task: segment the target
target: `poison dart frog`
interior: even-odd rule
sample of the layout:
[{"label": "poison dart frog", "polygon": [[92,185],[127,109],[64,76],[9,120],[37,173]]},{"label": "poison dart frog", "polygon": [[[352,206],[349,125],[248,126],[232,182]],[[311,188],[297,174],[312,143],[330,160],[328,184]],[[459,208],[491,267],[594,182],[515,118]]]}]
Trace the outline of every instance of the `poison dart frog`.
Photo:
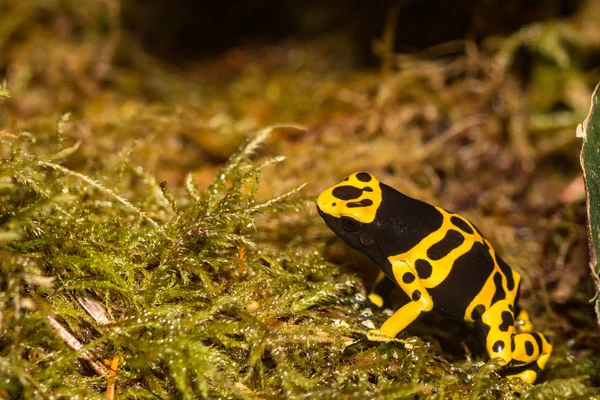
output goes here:
[{"label": "poison dart frog", "polygon": [[534,332],[527,312],[518,307],[521,276],[497,255],[490,243],[471,222],[459,215],[410,197],[380,182],[368,172],[358,172],[322,192],[317,199],[317,208],[320,215],[333,232],[351,247],[363,253],[382,270],[368,299],[377,308],[382,308],[386,297],[395,285],[399,286],[411,300],[396,311],[377,329],[368,331],[363,339],[369,341],[390,341],[423,313],[434,311],[453,319],[463,320],[474,325],[481,336],[490,358],[500,359],[503,366],[500,375],[533,383],[544,368],[552,351],[552,346],[543,334]]}]

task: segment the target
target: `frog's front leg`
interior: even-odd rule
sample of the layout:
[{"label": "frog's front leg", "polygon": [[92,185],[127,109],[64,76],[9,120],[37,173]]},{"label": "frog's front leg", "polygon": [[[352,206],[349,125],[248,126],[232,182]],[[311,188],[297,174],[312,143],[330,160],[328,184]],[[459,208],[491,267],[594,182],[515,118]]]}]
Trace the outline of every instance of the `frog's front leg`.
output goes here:
[{"label": "frog's front leg", "polygon": [[405,261],[392,261],[392,268],[393,276],[400,287],[408,296],[412,301],[404,305],[385,321],[379,330],[372,330],[368,332],[367,339],[374,341],[390,341],[399,333],[419,317],[421,313],[430,311],[433,307],[433,301],[423,284],[419,279],[417,274],[413,267]]}]

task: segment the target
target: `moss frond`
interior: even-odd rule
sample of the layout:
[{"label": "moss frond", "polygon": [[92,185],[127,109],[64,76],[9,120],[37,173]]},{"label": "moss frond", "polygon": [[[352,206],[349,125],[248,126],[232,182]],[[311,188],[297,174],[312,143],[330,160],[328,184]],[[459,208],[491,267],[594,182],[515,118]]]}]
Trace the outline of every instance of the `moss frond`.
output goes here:
[{"label": "moss frond", "polygon": [[[338,272],[337,267],[323,262],[314,249],[292,249],[283,257],[253,241],[257,215],[287,208],[303,187],[299,186],[268,200],[256,201],[260,171],[284,160],[280,156],[255,164],[250,158],[274,128],[264,130],[240,148],[205,192],[197,188],[190,177],[186,181],[187,195],[181,196],[146,176],[147,194],[157,201],[136,204],[110,187],[111,173],[145,176],[137,167],[110,169],[102,177],[93,177],[58,164],[77,151],[79,143],[47,155],[31,141],[3,147],[5,166],[0,173],[5,195],[1,197],[3,241],[1,254],[9,261],[2,263],[2,285],[6,296],[2,306],[2,373],[10,378],[0,384],[0,389],[12,395],[41,396],[50,392],[97,397],[102,380],[85,372],[85,363],[92,367],[102,360],[117,355],[123,359],[116,377],[120,394],[147,397],[180,394],[184,398],[246,396],[242,386],[253,393],[268,392],[276,386],[288,391],[311,388],[318,381],[302,372],[284,354],[300,351],[312,342],[322,340],[308,320],[318,321],[319,332],[349,333],[348,328],[333,328],[331,319],[312,314],[310,310],[331,307],[354,308],[351,302],[340,303],[340,298],[356,291],[359,282]],[[33,349],[23,345],[13,329],[35,322],[45,327],[39,333],[29,332],[28,341],[35,345],[38,359],[52,362],[31,363]],[[89,303],[102,305],[104,319],[90,314]],[[331,345],[327,353],[340,351],[341,339],[330,338]],[[65,386],[64,375],[74,378]],[[274,378],[281,372],[287,379]]]}]

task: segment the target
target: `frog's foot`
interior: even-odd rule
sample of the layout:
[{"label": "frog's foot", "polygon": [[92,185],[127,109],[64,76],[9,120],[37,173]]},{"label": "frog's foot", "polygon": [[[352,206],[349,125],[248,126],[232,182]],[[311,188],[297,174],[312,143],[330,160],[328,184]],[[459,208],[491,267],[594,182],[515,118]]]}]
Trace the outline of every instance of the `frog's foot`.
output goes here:
[{"label": "frog's foot", "polygon": [[499,375],[512,380],[518,378],[527,383],[533,384],[537,378],[539,373],[543,370],[546,364],[552,350],[551,346],[543,335],[534,333],[534,335],[539,335],[543,342],[545,342],[544,349],[545,353],[541,354],[536,360],[528,364],[524,364],[513,359],[514,360],[498,372]]},{"label": "frog's foot", "polygon": [[376,329],[370,329],[367,333],[362,335],[358,338],[354,340],[347,342],[343,352],[351,348],[353,348],[359,345],[363,345],[371,346],[383,343],[398,342],[395,338],[383,334],[380,330]]},{"label": "frog's foot", "polygon": [[386,343],[390,342],[395,341],[395,338],[393,337],[388,336],[384,334],[378,329],[370,329],[365,335],[366,340],[373,342]]},{"label": "frog's foot", "polygon": [[507,378],[513,380],[519,377],[523,381],[530,384],[534,383],[540,370],[533,365],[533,369],[530,365],[528,369],[521,369],[517,371],[516,369],[507,368],[504,370],[499,372],[499,375]]}]

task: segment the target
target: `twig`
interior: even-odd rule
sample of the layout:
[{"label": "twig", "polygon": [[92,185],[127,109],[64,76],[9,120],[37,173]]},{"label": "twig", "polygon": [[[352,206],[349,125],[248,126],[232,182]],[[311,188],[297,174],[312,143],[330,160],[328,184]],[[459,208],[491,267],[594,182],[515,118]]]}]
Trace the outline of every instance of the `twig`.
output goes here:
[{"label": "twig", "polygon": [[78,352],[80,352],[79,357],[87,361],[98,375],[102,376],[107,374],[109,372],[108,368],[94,358],[90,352],[86,350],[82,350],[84,347],[78,339],[74,336],[65,328],[52,316],[48,315],[47,317],[51,326],[69,347]]},{"label": "twig", "polygon": [[87,296],[76,296],[79,303],[97,323],[101,325],[105,325],[109,324],[114,321],[107,313],[103,306],[95,300]]},{"label": "twig", "polygon": [[390,8],[387,14],[387,18],[385,23],[381,41],[380,56],[382,60],[382,68],[381,66],[382,75],[386,76],[390,73],[393,67],[394,57],[394,47],[399,11],[404,2],[400,1],[396,1]]},{"label": "twig", "polygon": [[14,134],[3,130],[0,130],[0,136],[3,136],[13,140],[18,138],[17,135]]},{"label": "twig", "polygon": [[412,156],[404,157],[403,160],[412,162],[421,160],[437,150],[442,149],[445,144],[452,139],[474,127],[481,125],[485,122],[486,118],[484,115],[474,115],[454,124],[444,132],[435,138],[421,146],[419,150],[412,153]]}]

